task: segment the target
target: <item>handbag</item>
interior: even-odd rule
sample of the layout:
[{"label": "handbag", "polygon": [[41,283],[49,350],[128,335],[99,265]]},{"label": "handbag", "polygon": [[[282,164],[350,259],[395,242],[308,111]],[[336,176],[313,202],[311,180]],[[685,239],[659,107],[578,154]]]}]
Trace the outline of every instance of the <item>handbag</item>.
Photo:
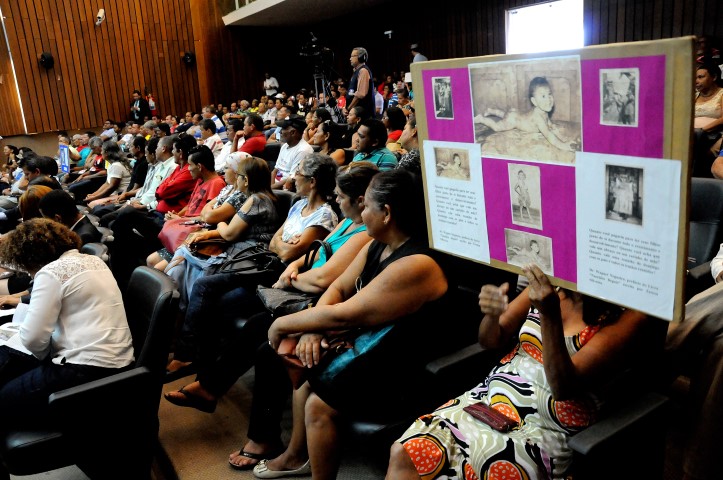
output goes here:
[{"label": "handbag", "polygon": [[[295,289],[289,290],[258,285],[256,293],[266,309],[276,318],[297,312],[307,308],[311,308],[316,301],[320,298],[321,294],[303,292]],[[332,256],[333,252],[331,246],[328,242],[321,240],[314,240],[306,254],[304,264],[301,270],[306,271],[310,269],[317,252],[323,247],[325,251],[327,260]]]},{"label": "handbag", "polygon": [[231,273],[244,278],[244,285],[256,287],[257,285],[267,283],[276,278],[285,270],[286,266],[282,260],[277,255],[266,248],[263,244],[259,243],[242,249],[232,255],[223,262],[218,268],[217,273]]},{"label": "handbag", "polygon": [[[284,337],[280,343],[277,352],[285,366],[294,389],[301,387],[307,380],[311,369],[304,366],[296,354],[296,348],[299,337]],[[327,339],[328,348],[321,350],[320,354],[321,360],[330,355],[337,355],[349,349],[354,349],[354,344],[351,335],[353,331],[344,331],[331,338]]]},{"label": "handbag", "polygon": [[215,257],[226,251],[226,250],[231,243],[221,238],[215,238],[211,239],[207,239],[192,243],[188,247],[193,254],[199,257],[204,258]]},{"label": "handbag", "polygon": [[266,309],[271,313],[272,317],[276,318],[294,313],[313,306],[319,298],[321,294],[314,294],[298,291],[300,290],[288,290],[258,285],[256,291],[257,295]]},{"label": "handbag", "polygon": [[177,248],[181,246],[190,233],[196,232],[206,227],[206,223],[195,220],[189,220],[188,217],[170,219],[165,222],[158,236],[158,238],[164,247],[171,253],[175,252]]}]

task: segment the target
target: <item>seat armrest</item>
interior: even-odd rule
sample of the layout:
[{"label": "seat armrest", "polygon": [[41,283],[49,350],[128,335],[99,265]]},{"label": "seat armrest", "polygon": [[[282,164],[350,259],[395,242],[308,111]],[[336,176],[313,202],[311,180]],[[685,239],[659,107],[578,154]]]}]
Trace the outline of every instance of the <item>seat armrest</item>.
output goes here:
[{"label": "seat armrest", "polygon": [[[128,392],[138,392],[138,398],[148,397],[142,393],[154,388],[154,381],[148,367],[138,367],[129,370],[53,393],[49,397],[49,402],[51,409],[62,412],[63,416],[75,412],[83,418],[89,417],[91,412],[99,410],[98,406],[102,405],[102,416],[107,418],[107,413],[113,411],[114,406],[129,408],[128,401]],[[66,422],[74,420],[64,419]]]},{"label": "seat armrest", "polygon": [[576,452],[587,456],[596,449],[617,436],[626,434],[632,428],[644,422],[651,421],[658,415],[662,414],[669,405],[669,398],[663,395],[653,391],[637,396],[633,396],[631,401],[610,411],[608,415],[589,427],[571,437],[568,443],[569,447]]}]

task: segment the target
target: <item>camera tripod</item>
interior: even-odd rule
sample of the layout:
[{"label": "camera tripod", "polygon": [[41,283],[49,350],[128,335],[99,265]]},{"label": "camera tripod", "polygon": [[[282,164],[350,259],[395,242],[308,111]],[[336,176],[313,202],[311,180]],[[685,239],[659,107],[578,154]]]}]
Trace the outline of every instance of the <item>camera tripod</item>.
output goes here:
[{"label": "camera tripod", "polygon": [[322,71],[318,70],[314,73],[314,87],[317,95],[321,93],[322,102],[330,112],[334,121],[337,123],[346,123],[346,118],[336,103],[336,99],[332,96],[331,91],[330,81]]}]

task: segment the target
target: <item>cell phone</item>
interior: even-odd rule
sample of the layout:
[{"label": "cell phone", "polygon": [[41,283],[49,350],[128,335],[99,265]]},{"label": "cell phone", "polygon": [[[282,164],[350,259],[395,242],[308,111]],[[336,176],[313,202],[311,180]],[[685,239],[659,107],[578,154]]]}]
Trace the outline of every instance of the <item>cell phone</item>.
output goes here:
[{"label": "cell phone", "polygon": [[501,432],[508,432],[518,426],[518,422],[509,418],[499,411],[481,402],[469,405],[463,408],[464,411],[468,413],[476,419],[488,425],[494,429]]},{"label": "cell phone", "polygon": [[181,225],[193,225],[201,223],[199,220],[189,220],[191,221],[182,222]]}]

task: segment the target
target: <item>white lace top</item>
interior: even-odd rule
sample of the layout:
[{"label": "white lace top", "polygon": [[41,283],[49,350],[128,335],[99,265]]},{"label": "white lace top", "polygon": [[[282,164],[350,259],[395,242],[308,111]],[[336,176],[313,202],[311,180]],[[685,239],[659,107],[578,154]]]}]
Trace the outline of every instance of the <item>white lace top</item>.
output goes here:
[{"label": "white lace top", "polygon": [[49,355],[55,364],[67,363],[112,368],[122,368],[132,363],[134,358],[131,333],[127,322],[121,293],[112,274],[104,262],[96,256],[81,254],[76,249],[65,253],[57,260],[43,267],[35,276],[30,303],[20,330],[20,337],[24,346],[41,360]]}]

